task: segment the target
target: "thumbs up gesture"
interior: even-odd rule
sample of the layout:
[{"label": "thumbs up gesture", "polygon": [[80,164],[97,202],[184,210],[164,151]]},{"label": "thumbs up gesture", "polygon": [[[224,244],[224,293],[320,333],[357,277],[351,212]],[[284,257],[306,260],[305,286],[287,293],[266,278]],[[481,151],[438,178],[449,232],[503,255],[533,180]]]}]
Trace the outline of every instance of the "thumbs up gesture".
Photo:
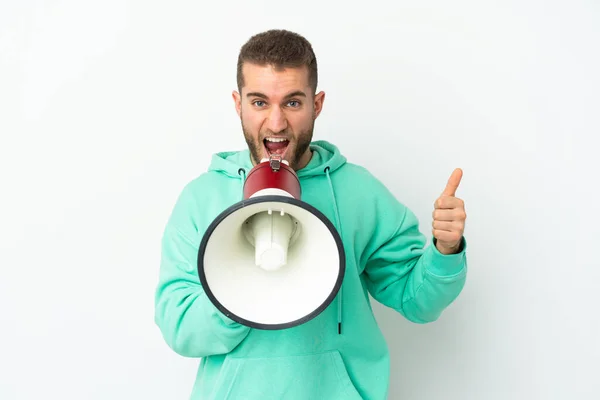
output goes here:
[{"label": "thumbs up gesture", "polygon": [[446,187],[438,199],[434,203],[432,230],[433,235],[436,239],[436,248],[443,254],[452,254],[458,252],[462,241],[464,231],[466,216],[464,205],[464,201],[456,197],[456,191],[460,183],[462,176],[462,169],[456,168],[448,180]]}]

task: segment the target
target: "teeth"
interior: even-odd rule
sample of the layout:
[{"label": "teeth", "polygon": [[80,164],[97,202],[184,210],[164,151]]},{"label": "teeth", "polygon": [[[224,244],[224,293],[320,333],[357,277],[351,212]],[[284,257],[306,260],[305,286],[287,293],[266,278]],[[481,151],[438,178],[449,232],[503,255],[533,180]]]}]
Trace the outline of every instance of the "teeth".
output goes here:
[{"label": "teeth", "polygon": [[274,142],[283,142],[287,140],[284,138],[268,138],[270,137],[266,138],[267,141]]}]

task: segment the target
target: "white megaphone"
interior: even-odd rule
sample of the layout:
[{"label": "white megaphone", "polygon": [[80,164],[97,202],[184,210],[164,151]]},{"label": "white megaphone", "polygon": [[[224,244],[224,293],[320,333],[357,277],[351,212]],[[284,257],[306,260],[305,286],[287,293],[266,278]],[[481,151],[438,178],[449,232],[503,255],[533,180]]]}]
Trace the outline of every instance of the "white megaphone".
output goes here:
[{"label": "white megaphone", "polygon": [[316,208],[302,201],[300,183],[295,171],[277,156],[273,155],[270,159],[264,159],[250,171],[244,184],[243,200],[231,206],[217,216],[207,229],[201,241],[198,256],[198,276],[208,297],[218,310],[231,319],[249,327],[260,329],[281,329],[293,327],[306,322],[317,316],[332,302],[340,288],[345,272],[345,254],[341,238],[330,220]]}]

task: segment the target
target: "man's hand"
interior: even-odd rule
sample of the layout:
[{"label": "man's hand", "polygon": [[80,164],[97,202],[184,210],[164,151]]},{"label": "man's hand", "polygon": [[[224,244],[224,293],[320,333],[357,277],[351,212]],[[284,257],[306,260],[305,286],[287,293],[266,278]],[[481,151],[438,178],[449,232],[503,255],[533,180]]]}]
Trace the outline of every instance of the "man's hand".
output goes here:
[{"label": "man's hand", "polygon": [[436,248],[443,254],[453,254],[458,252],[460,248],[464,231],[466,216],[464,205],[464,201],[454,196],[462,178],[462,169],[456,168],[449,179],[446,187],[442,194],[434,203],[433,220],[433,236],[437,239]]}]

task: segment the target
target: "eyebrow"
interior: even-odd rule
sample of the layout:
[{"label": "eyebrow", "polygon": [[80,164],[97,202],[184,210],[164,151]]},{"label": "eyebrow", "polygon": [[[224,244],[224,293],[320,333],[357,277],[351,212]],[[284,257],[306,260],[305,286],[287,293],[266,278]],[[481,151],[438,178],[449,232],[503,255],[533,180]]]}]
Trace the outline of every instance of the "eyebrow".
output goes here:
[{"label": "eyebrow", "polygon": [[[297,97],[301,96],[302,97],[306,97],[306,94],[302,91],[294,91],[285,96],[286,99],[292,97]],[[264,94],[259,92],[250,92],[245,96],[250,97],[257,97],[266,99],[269,97]]]}]

